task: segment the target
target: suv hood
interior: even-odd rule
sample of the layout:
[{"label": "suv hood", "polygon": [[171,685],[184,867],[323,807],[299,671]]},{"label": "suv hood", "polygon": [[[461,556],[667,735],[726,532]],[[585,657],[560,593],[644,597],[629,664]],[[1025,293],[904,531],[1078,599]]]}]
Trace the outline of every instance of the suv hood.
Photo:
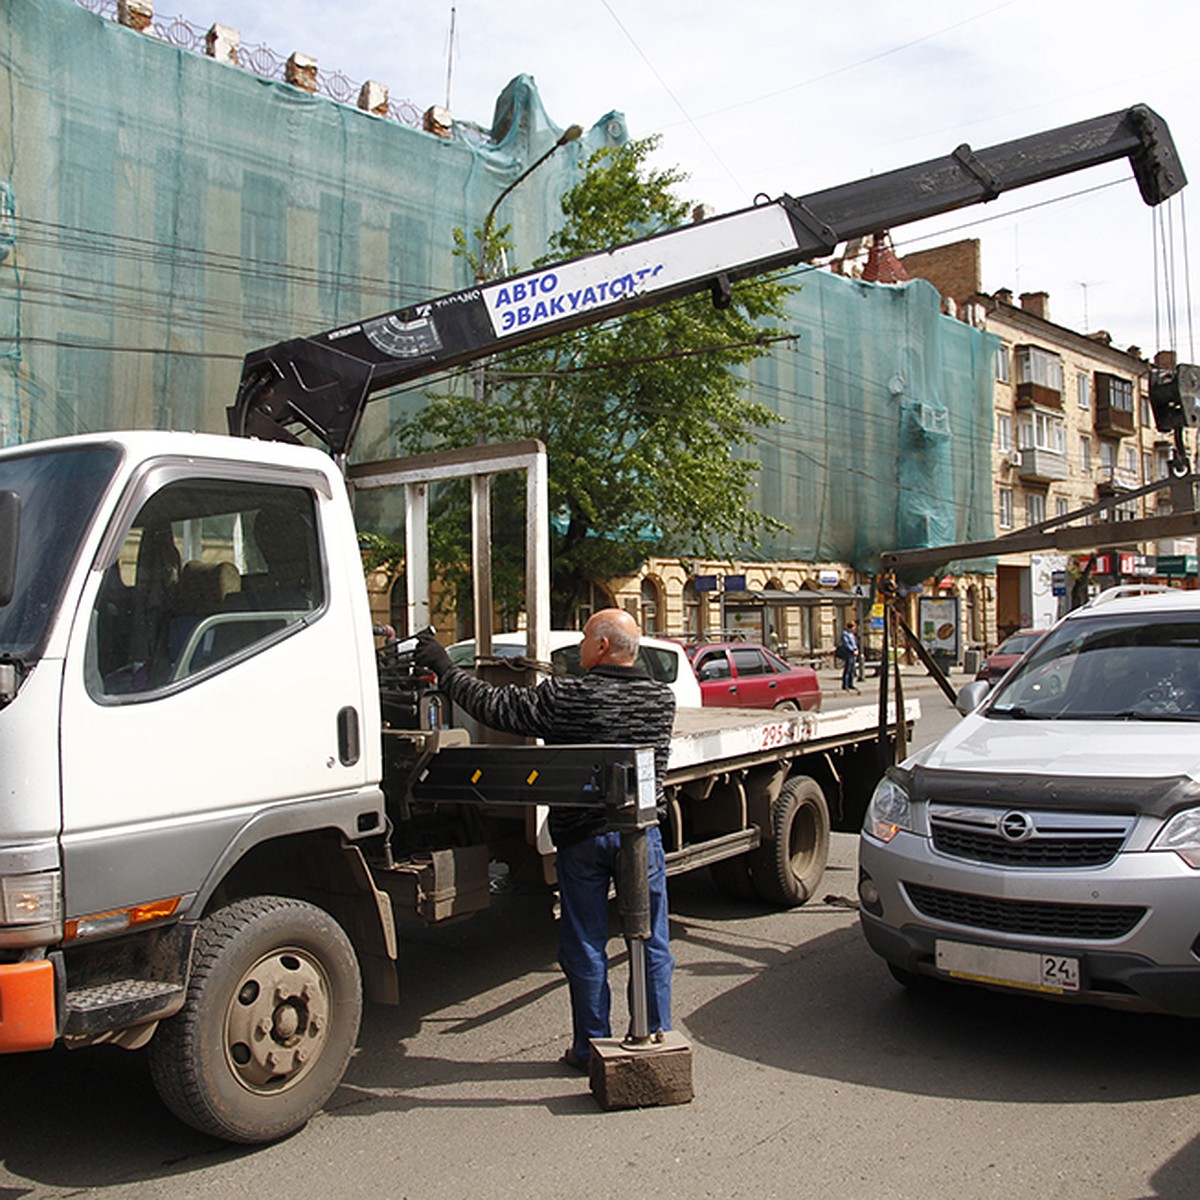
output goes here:
[{"label": "suv hood", "polygon": [[1139,720],[1117,721],[1058,721],[988,718],[972,713],[942,739],[915,757],[914,762],[936,770],[1101,778],[1155,778],[1186,776],[1200,780],[1200,741],[1195,724]]}]

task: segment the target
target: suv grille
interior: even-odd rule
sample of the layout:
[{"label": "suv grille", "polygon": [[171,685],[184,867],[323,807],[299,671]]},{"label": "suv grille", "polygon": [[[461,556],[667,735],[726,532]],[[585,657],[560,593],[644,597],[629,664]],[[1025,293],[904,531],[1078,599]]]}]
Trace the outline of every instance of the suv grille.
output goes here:
[{"label": "suv grille", "polygon": [[1041,937],[1086,940],[1109,940],[1123,936],[1132,930],[1145,914],[1146,908],[1137,906],[1090,905],[1064,904],[998,899],[945,890],[912,883],[904,883],[905,890],[917,910],[927,917],[956,925],[998,932],[1024,934]]},{"label": "suv grille", "polygon": [[1137,820],[1133,814],[1102,814],[1074,811],[1049,811],[936,801],[929,804],[929,817],[933,848],[941,854],[976,863],[1028,869],[1083,869],[1104,867],[1118,856]]},{"label": "suv grille", "polygon": [[1105,865],[1116,857],[1124,841],[1124,836],[1064,837],[1036,837],[1024,843],[1014,843],[990,833],[953,827],[933,822],[933,848],[944,854],[977,862],[1013,866],[1055,868],[1091,867]]}]

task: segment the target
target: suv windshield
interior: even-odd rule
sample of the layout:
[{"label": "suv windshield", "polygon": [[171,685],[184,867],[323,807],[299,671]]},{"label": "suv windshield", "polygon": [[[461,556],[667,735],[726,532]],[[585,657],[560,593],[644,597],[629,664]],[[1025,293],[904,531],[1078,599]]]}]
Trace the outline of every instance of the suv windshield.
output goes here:
[{"label": "suv windshield", "polygon": [[1086,617],[1061,624],[998,690],[986,710],[990,717],[1028,719],[1200,721],[1200,617],[1149,613]]},{"label": "suv windshield", "polygon": [[96,510],[97,501],[112,478],[121,457],[116,446],[96,445],[43,452],[34,451],[0,458],[0,490],[16,492],[20,503],[16,582],[12,601],[0,609],[0,654],[30,664],[39,657],[86,530]]}]

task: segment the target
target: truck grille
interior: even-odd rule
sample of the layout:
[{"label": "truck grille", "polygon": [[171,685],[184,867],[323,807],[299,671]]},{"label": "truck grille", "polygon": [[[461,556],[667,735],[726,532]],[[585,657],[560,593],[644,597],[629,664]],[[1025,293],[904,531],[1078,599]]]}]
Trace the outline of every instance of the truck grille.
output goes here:
[{"label": "truck grille", "polygon": [[961,829],[933,823],[933,844],[935,849],[950,856],[982,863],[1035,868],[1071,868],[1103,866],[1116,857],[1124,841],[1124,836],[1068,837],[1039,837],[1023,843],[1013,843],[993,834]]},{"label": "truck grille", "polygon": [[912,903],[921,914],[932,919],[961,926],[997,932],[1023,934],[1039,937],[1102,941],[1122,937],[1133,929],[1146,913],[1145,907],[1133,906],[1065,904],[1000,899],[944,890],[906,882],[904,887]]}]

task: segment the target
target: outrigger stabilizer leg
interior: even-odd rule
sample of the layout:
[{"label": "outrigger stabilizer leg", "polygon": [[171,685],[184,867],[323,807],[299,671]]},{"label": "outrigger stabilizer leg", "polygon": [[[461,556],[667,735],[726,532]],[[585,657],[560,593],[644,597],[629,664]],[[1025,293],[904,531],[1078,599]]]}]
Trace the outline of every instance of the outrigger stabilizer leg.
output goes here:
[{"label": "outrigger stabilizer leg", "polygon": [[651,925],[647,825],[640,824],[622,829],[618,865],[618,911],[628,951],[630,978],[629,987],[630,1031],[624,1039],[593,1039],[589,1072],[590,1088],[598,1103],[606,1110],[684,1104],[694,1098],[691,1045],[676,1031],[650,1030],[646,944],[651,935]]}]

